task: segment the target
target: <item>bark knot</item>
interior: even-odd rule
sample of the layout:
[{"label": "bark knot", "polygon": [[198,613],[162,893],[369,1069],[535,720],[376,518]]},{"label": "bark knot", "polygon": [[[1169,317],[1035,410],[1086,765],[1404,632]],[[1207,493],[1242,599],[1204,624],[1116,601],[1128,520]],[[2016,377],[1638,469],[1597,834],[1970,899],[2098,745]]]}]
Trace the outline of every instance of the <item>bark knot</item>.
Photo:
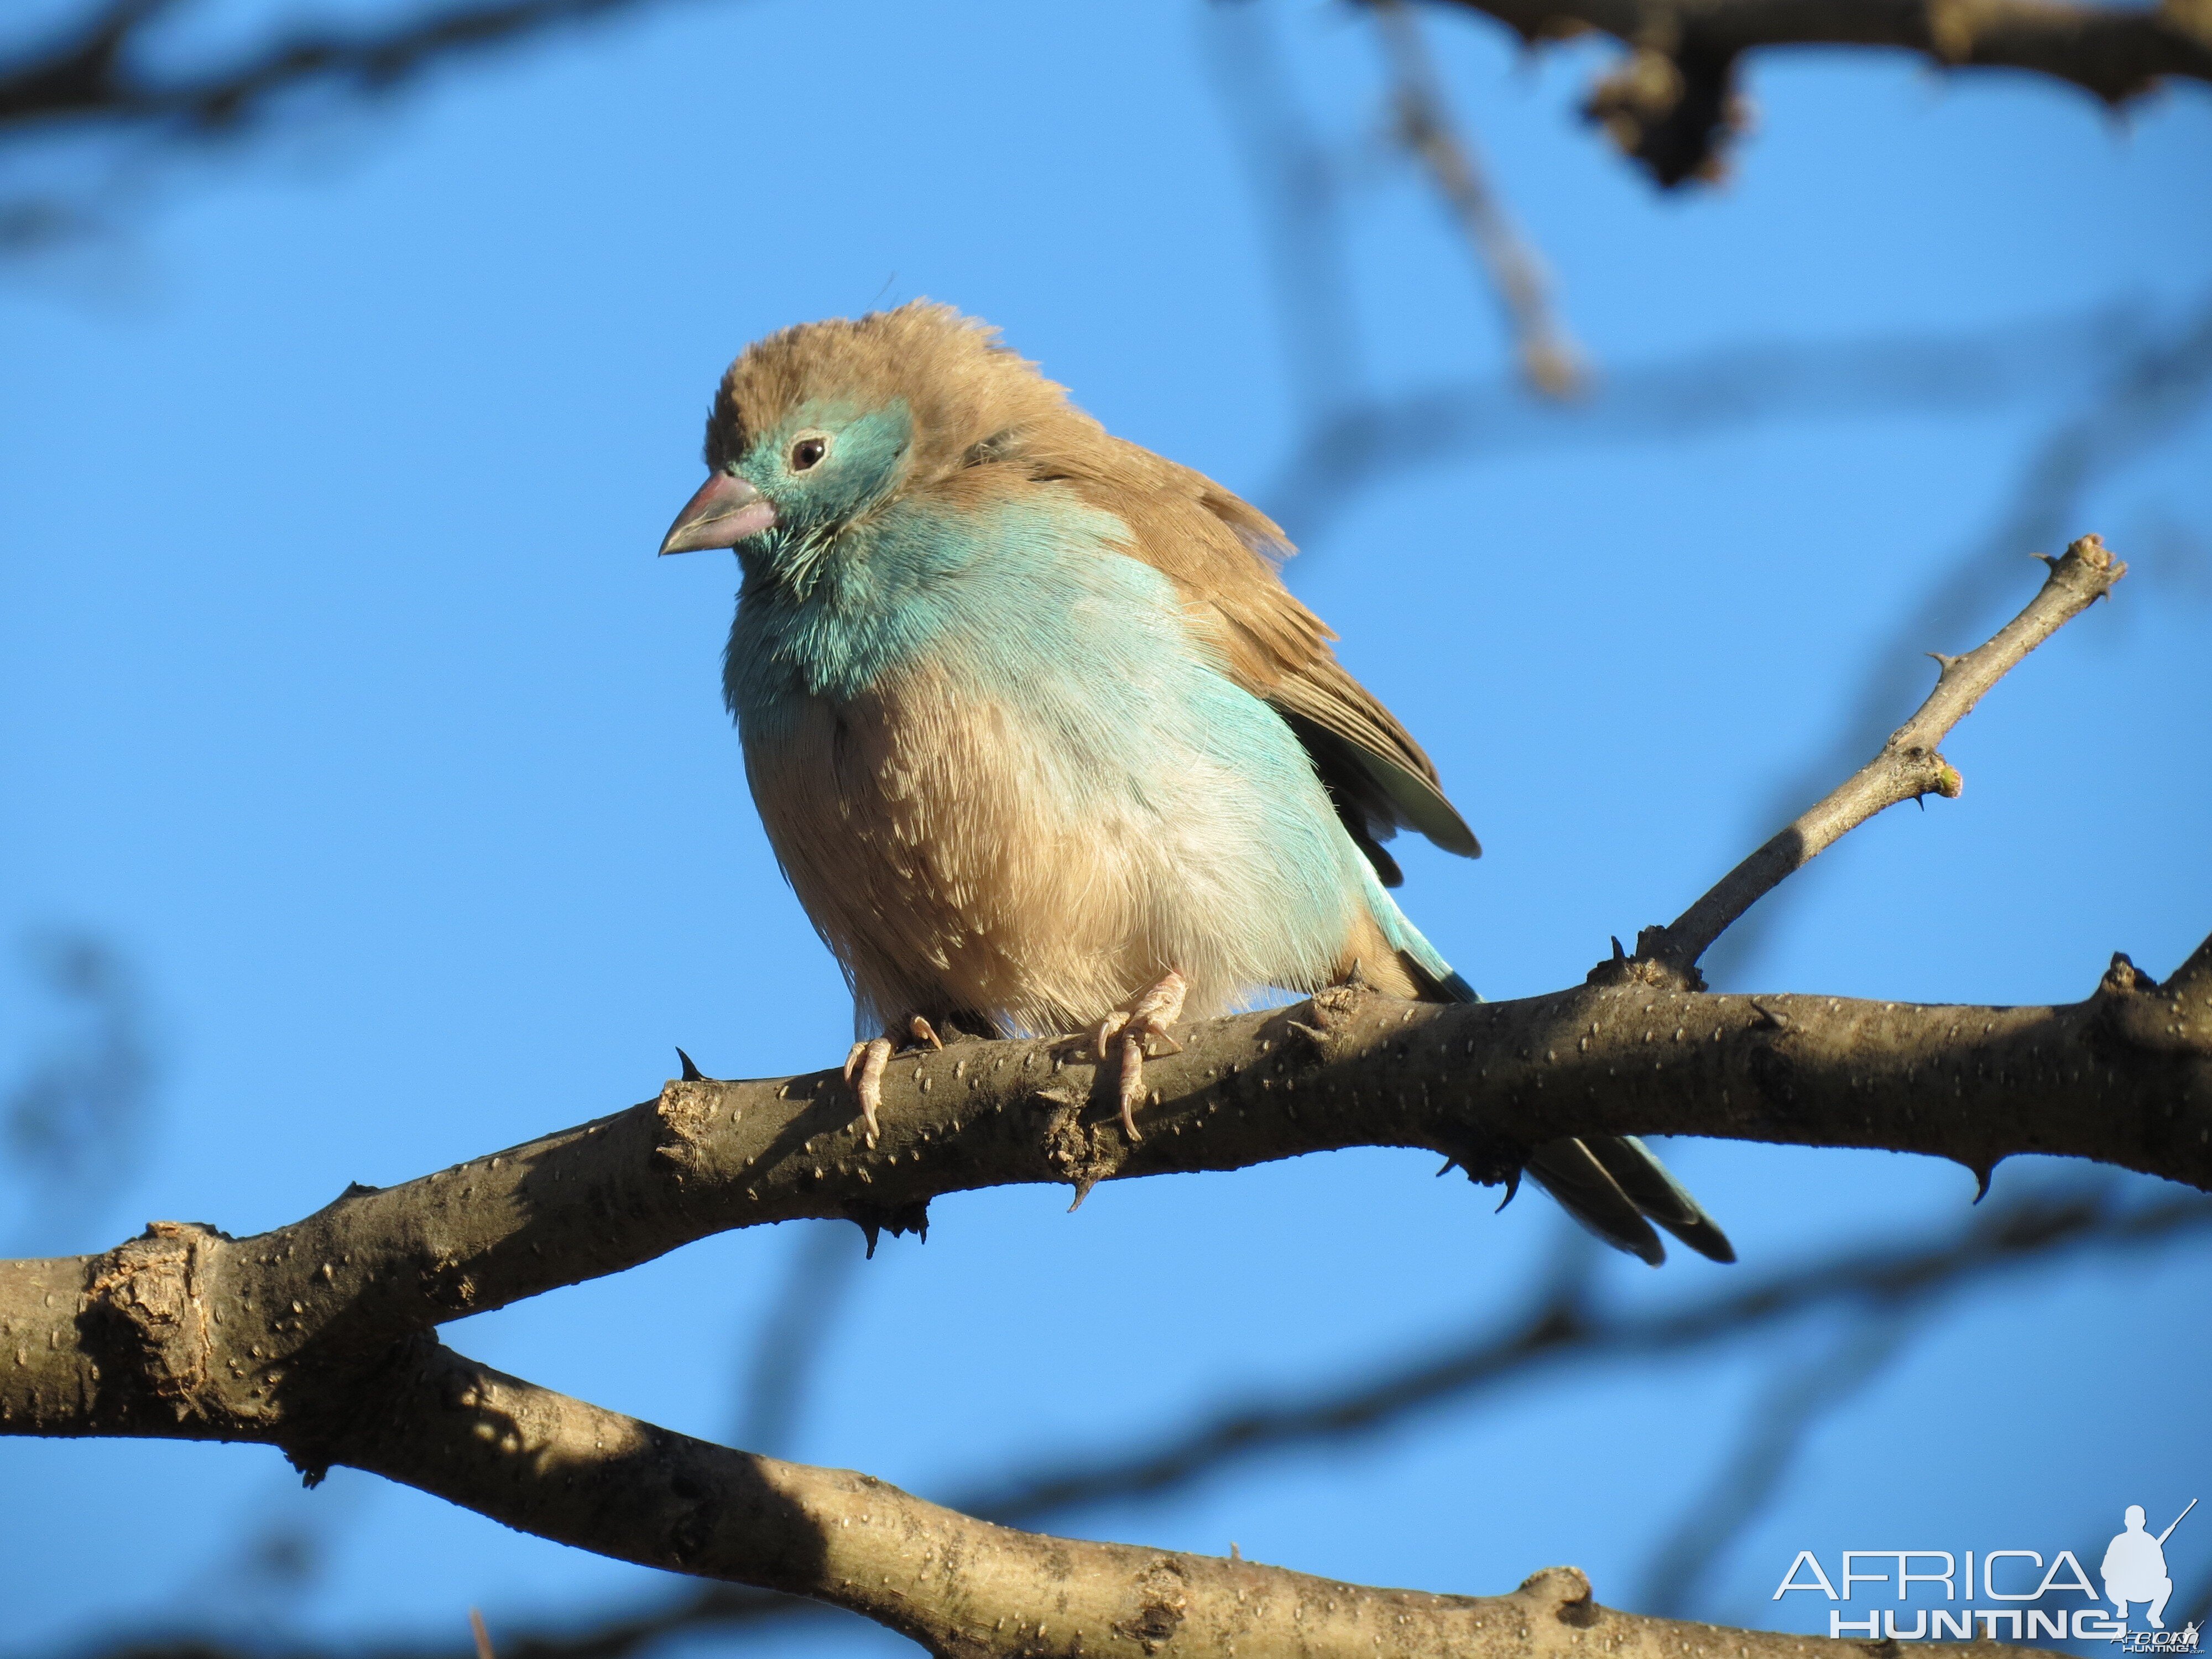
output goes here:
[{"label": "bark knot", "polygon": [[666,1083],[655,1105],[657,1121],[656,1154],[683,1170],[696,1169],[703,1163],[703,1147],[716,1107],[716,1085],[703,1079],[696,1080],[675,1079]]},{"label": "bark knot", "polygon": [[1036,1091],[1031,1101],[1049,1112],[1040,1133],[1041,1151],[1055,1179],[1074,1186],[1077,1196],[1071,1208],[1079,1206],[1093,1186],[1119,1172],[1127,1150],[1118,1131],[1118,1119],[1085,1125],[1085,1100],[1070,1085],[1064,1083]]},{"label": "bark knot", "polygon": [[1521,1583],[1515,1594],[1548,1606],[1557,1621],[1575,1628],[1587,1628],[1597,1623],[1601,1613],[1587,1577],[1578,1567],[1558,1566],[1540,1570]]},{"label": "bark knot", "polygon": [[1115,1621],[1112,1627],[1116,1635],[1141,1645],[1147,1655],[1156,1655],[1173,1639],[1188,1614],[1187,1582],[1182,1566],[1169,1558],[1161,1558],[1149,1565],[1133,1587],[1139,1604],[1133,1613]]},{"label": "bark knot", "polygon": [[202,1224],[155,1221],[141,1235],[94,1261],[79,1322],[106,1360],[169,1407],[178,1421],[211,1416],[209,1391],[215,1347],[207,1294],[210,1256],[227,1237]]},{"label": "bark knot", "polygon": [[1650,926],[1639,930],[1633,956],[1624,951],[1618,939],[1612,939],[1612,956],[1595,965],[1586,975],[1585,984],[1604,988],[1620,988],[1636,984],[1668,991],[1703,992],[1709,988],[1696,963],[1675,940],[1668,927]]},{"label": "bark knot", "polygon": [[2212,1059],[2212,1007],[2201,993],[2191,1006],[2188,964],[2165,986],[2135,965],[2125,953],[2116,951],[2092,999],[2094,1031],[2106,1040],[2136,1052]]}]

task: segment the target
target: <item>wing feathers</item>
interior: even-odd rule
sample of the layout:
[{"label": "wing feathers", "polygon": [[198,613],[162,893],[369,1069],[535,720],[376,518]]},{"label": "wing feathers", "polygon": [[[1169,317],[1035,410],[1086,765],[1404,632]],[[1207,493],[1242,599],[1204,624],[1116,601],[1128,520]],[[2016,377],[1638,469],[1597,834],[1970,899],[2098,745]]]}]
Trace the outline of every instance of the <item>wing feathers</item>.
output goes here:
[{"label": "wing feathers", "polygon": [[991,489],[990,477],[1064,484],[1087,503],[1113,514],[1127,528],[1125,551],[1167,574],[1187,600],[1188,617],[1237,683],[1279,709],[1307,748],[1349,831],[1387,882],[1395,885],[1396,866],[1378,844],[1408,825],[1452,853],[1479,857],[1477,839],[1443,793],[1433,763],[1396,719],[1342,667],[1329,647],[1334,634],[1282,585],[1276,564],[1293,550],[1281,530],[1263,514],[1204,476],[1107,433],[1091,418],[1066,404],[990,433],[963,453],[961,466],[936,486],[950,493]]},{"label": "wing feathers", "polygon": [[1094,428],[1078,455],[1059,450],[1052,465],[1087,501],[1119,516],[1130,532],[1128,551],[1173,579],[1190,603],[1193,619],[1218,650],[1233,679],[1281,711],[1308,750],[1350,830],[1391,885],[1397,868],[1377,843],[1411,826],[1446,850],[1473,858],[1481,850],[1473,832],[1443,795],[1433,763],[1397,720],[1344,669],[1329,647],[1334,634],[1283,586],[1275,566],[1292,550],[1282,531],[1262,514],[1203,476]]}]

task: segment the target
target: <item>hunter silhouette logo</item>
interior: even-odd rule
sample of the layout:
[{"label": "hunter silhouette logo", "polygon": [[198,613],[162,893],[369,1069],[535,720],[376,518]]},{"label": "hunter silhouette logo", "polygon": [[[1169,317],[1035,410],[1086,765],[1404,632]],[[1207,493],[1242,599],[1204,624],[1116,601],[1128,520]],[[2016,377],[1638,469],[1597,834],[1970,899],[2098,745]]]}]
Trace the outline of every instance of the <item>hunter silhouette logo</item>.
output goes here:
[{"label": "hunter silhouette logo", "polygon": [[[1832,1578],[1814,1551],[1800,1551],[1772,1595],[1778,1601],[1791,1591],[1812,1592],[1833,1603],[1850,1603],[1864,1593],[1875,1599],[1907,1604],[1921,1585],[1920,1605],[1867,1611],[1863,1618],[1847,1618],[1840,1607],[1830,1609],[1828,1635],[1893,1641],[1987,1639],[2109,1641],[2127,1653],[2178,1656],[2200,1652],[2200,1630],[2194,1619],[2171,1631],[2163,1618],[2174,1588],[2164,1547],[2197,1504],[2194,1498],[2161,1533],[2150,1533],[2143,1505],[2129,1505],[2099,1565],[2102,1596],[2072,1549],[2050,1556],[2026,1548],[1953,1553],[1942,1550],[1850,1550],[1841,1553],[1839,1573]],[[2142,1607],[2147,1628],[2130,1629],[2130,1607]],[[2077,1595],[2085,1605],[2071,1607],[2051,1598]],[[2015,1605],[1974,1606],[1978,1601]]]},{"label": "hunter silhouette logo", "polygon": [[2193,1621],[2179,1632],[2166,1632],[2163,1614],[2173,1588],[2164,1556],[2164,1544],[2197,1504],[2194,1498],[2164,1531],[2153,1536],[2147,1530],[2146,1511],[2142,1505],[2130,1505],[2124,1513],[2124,1530],[2111,1540],[2100,1570],[2107,1598],[2112,1603],[2117,1619],[2124,1626],[2131,1603],[2147,1603],[2148,1631],[2113,1638],[2130,1651],[2194,1652],[2197,1647],[2197,1629]]}]

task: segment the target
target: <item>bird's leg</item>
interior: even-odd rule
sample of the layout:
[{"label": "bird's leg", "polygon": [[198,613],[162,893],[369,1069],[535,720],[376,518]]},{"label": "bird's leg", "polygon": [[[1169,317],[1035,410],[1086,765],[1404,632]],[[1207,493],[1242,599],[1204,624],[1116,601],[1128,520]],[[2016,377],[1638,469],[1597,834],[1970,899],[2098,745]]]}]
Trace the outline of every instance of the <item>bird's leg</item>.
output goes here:
[{"label": "bird's leg", "polygon": [[[854,1085],[866,1127],[865,1137],[867,1146],[874,1146],[880,1129],[878,1115],[881,1102],[881,1079],[895,1047],[890,1035],[854,1042],[843,1067],[845,1079]],[[928,1020],[918,1012],[905,1021],[904,1032],[917,1045],[940,1051],[945,1045]]]},{"label": "bird's leg", "polygon": [[1133,1109],[1143,1095],[1143,1067],[1148,1038],[1156,1037],[1178,1053],[1182,1046],[1169,1034],[1169,1028],[1181,1015],[1188,988],[1182,975],[1171,969],[1158,981],[1105,1017],[1096,1031],[1095,1048],[1102,1065],[1109,1059],[1109,1046],[1119,1038],[1119,1103],[1121,1125],[1127,1138],[1133,1143],[1141,1139],[1133,1121]]}]

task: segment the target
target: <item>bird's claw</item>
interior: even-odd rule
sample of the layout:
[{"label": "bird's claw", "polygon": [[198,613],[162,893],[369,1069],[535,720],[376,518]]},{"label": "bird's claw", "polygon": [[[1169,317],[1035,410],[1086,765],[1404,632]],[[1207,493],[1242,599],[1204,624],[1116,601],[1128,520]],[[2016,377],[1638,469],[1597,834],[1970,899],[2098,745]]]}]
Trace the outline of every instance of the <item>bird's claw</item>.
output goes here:
[{"label": "bird's claw", "polygon": [[1142,1139],[1133,1122],[1133,1109],[1143,1096],[1143,1067],[1148,1039],[1158,1038],[1172,1052],[1182,1052],[1182,1045],[1170,1035],[1169,1027],[1180,1017],[1188,987],[1180,974],[1171,969],[1152,986],[1132,999],[1124,1007],[1112,1012],[1099,1024],[1093,1046],[1102,1066],[1112,1056],[1112,1045],[1119,1038],[1119,1117],[1124,1134],[1132,1144]]},{"label": "bird's claw", "polygon": [[[860,1104],[866,1142],[872,1148],[876,1145],[880,1127],[878,1115],[882,1096],[882,1078],[896,1048],[889,1035],[854,1042],[843,1067],[845,1079],[853,1085]],[[915,1046],[940,1051],[945,1046],[928,1019],[918,1013],[909,1017],[904,1028]]]},{"label": "bird's claw", "polygon": [[878,1134],[882,1078],[893,1048],[888,1037],[878,1037],[854,1042],[843,1067],[846,1080],[853,1085],[859,1102],[866,1144],[873,1147]]}]

